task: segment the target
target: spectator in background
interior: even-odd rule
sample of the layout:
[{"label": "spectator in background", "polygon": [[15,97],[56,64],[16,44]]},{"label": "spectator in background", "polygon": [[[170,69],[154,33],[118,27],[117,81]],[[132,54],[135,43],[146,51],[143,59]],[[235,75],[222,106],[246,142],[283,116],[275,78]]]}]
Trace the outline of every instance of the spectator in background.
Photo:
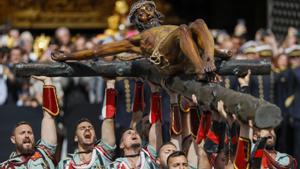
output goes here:
[{"label": "spectator in background", "polygon": [[[18,105],[22,105],[26,97],[27,99],[28,93],[28,89],[29,85],[28,82],[29,80],[28,79],[16,77],[14,80],[8,80],[8,90],[10,91],[8,97],[8,103],[12,103],[16,104],[18,101]],[[23,52],[22,54],[22,49],[18,47],[15,47],[10,50],[10,52],[8,62],[8,66],[11,71],[12,71],[14,65],[15,65],[22,62]]]},{"label": "spectator in background", "polygon": [[244,19],[239,19],[237,22],[237,24],[234,29],[234,35],[232,36],[239,37],[243,36],[247,33],[247,29],[246,24]]},{"label": "spectator in background", "polygon": [[290,114],[288,109],[289,109],[285,104],[285,102],[289,94],[290,89],[289,84],[290,84],[289,77],[290,71],[288,63],[288,56],[284,53],[282,53],[277,56],[273,58],[273,69],[272,69],[274,73],[274,103],[281,109],[283,120],[279,127],[277,128],[276,132],[278,136],[277,147],[281,152],[286,152],[284,153],[292,154],[293,153],[291,145],[293,144],[291,138],[293,137],[291,125],[290,120]]},{"label": "spectator in background", "polygon": [[[81,84],[86,87],[82,88],[86,91],[88,98],[89,103],[98,103],[98,100],[102,100],[103,96],[103,95],[100,96],[97,94],[99,89],[102,93],[103,88],[103,80],[100,82],[102,82],[102,86],[99,87],[98,85],[99,79],[103,79],[100,77],[81,77],[79,78],[72,78],[74,82],[75,81],[77,80],[81,82],[80,83],[79,85],[81,85]],[[83,50],[88,48],[86,46],[87,42],[87,41],[85,37],[81,35],[80,35],[75,38],[75,39],[72,51],[78,51]],[[94,40],[91,40],[91,41],[92,49],[94,46],[94,42],[92,42]]]},{"label": "spectator in background", "polygon": [[63,51],[71,52],[71,35],[69,29],[65,27],[61,27],[57,29],[55,33],[55,37],[56,37],[58,41],[59,49]]},{"label": "spectator in background", "polygon": [[220,48],[222,49],[226,49],[232,51],[233,51],[233,45],[231,37],[229,35],[225,35],[224,33],[224,36],[222,40],[220,42]]},{"label": "spectator in background", "polygon": [[277,41],[276,40],[275,36],[272,31],[268,29],[269,30],[264,30],[262,29],[260,36],[260,37],[257,42],[258,42],[259,45],[269,45],[271,47],[273,54],[273,56],[275,56],[279,54],[278,45]]},{"label": "spectator in background", "polygon": [[216,34],[217,34],[216,37],[216,41],[215,39],[217,46],[218,44],[218,48],[222,48],[220,45],[225,41],[229,39],[230,39],[230,37],[226,31],[222,30],[223,31],[218,30]]},{"label": "spectator in background", "polygon": [[6,65],[7,60],[8,56],[8,52],[9,52],[8,48],[3,47],[1,48],[0,49],[0,105],[2,105],[6,103],[8,96],[8,92],[7,80],[11,81],[12,83],[15,79],[15,78],[13,74],[10,70]]},{"label": "spectator in background", "polygon": [[5,77],[5,64],[4,66],[5,59],[5,55],[4,50],[3,52],[1,47],[0,56],[0,105],[2,105],[6,102],[7,96],[7,91],[6,78],[8,77]]},{"label": "spectator in background", "polygon": [[12,75],[12,78],[14,78],[12,74],[9,70],[6,66],[5,63],[7,59],[7,55],[5,51],[5,48],[1,48],[0,53],[0,105],[6,104],[5,103],[7,99],[8,94],[7,83],[7,78],[8,78]]},{"label": "spectator in background", "polygon": [[73,50],[78,51],[86,49],[86,42],[87,42],[85,37],[81,35],[80,35],[76,37],[74,44],[75,49]]},{"label": "spectator in background", "polygon": [[19,46],[20,44],[20,33],[18,29],[12,29],[9,31],[9,35],[8,44],[9,42],[8,46],[15,47]]},{"label": "spectator in background", "polygon": [[280,54],[276,56],[272,63],[275,69],[278,69],[278,71],[283,71],[287,69],[289,65],[288,64],[288,56],[284,53],[280,53]]},{"label": "spectator in background", "polygon": [[16,29],[10,29],[7,34],[3,34],[1,37],[0,42],[1,46],[11,48],[18,46],[20,42],[19,35],[19,31]]},{"label": "spectator in background", "polygon": [[[78,104],[85,104],[89,103],[89,97],[88,92],[89,88],[88,82],[89,84],[89,78],[81,77],[75,77],[71,78],[65,78],[58,80],[63,84],[64,90],[64,104],[66,108],[71,107]],[[53,49],[57,48],[62,51],[66,51],[71,52],[72,48],[71,35],[69,29],[65,27],[61,27],[56,30],[55,35],[56,41],[57,39],[58,46],[54,45],[50,45],[50,48]],[[83,48],[78,45],[85,43],[83,39],[83,37],[79,37],[77,40],[74,50],[81,48]],[[49,62],[51,60],[50,56],[51,52],[50,50],[45,52],[49,56],[45,56]]]},{"label": "spectator in background", "polygon": [[10,50],[9,61],[9,65],[8,65],[12,70],[13,66],[19,63],[23,62],[23,50],[19,47],[15,47]]},{"label": "spectator in background", "polygon": [[240,59],[247,59],[254,60],[259,58],[259,56],[256,51],[256,49],[257,43],[254,41],[249,41],[247,42],[241,46],[240,51],[242,55],[241,55]]},{"label": "spectator in background", "polygon": [[33,62],[37,61],[38,57],[38,56],[34,54],[32,50],[33,50],[33,38],[32,34],[28,31],[25,31],[21,33],[20,38],[20,46],[22,49],[24,53],[24,59],[22,59],[26,62]]},{"label": "spectator in background", "polygon": [[232,35],[231,40],[233,45],[232,52],[235,54],[237,54],[239,49],[244,42],[245,44],[247,33],[247,29],[246,24],[244,19],[239,19],[236,26],[235,25],[233,36]]},{"label": "spectator in background", "polygon": [[[0,64],[0,106],[4,104],[5,104],[5,103],[7,99],[8,92],[7,88],[6,79],[4,72],[5,71],[4,69],[4,65]],[[1,57],[0,59],[1,61]]]},{"label": "spectator in background", "polygon": [[297,38],[298,33],[297,29],[293,27],[289,27],[287,34],[285,38],[285,39],[280,47],[282,53],[284,49],[291,47],[294,45],[296,45],[297,41],[298,41]]},{"label": "spectator in background", "polygon": [[[8,91],[9,91],[7,100],[8,104],[13,103],[13,104],[17,104],[19,106],[29,106],[34,107],[38,106],[36,99],[31,97],[29,91],[30,86],[29,79],[27,78],[19,77],[13,78],[13,75],[11,75],[7,82],[8,86]],[[19,63],[24,62],[24,55],[23,50],[19,47],[15,47],[10,50],[10,52],[8,66],[8,67],[11,72],[14,66],[15,65]]]},{"label": "spectator in background", "polygon": [[291,67],[289,77],[289,86],[287,86],[289,90],[290,90],[289,95],[285,102],[287,107],[289,108],[289,112],[290,118],[289,120],[294,130],[293,135],[293,140],[294,146],[293,144],[294,155],[298,162],[300,161],[300,150],[299,152],[300,146],[300,108],[299,110],[300,104],[300,45],[294,45],[285,50],[289,58]]},{"label": "spectator in background", "polygon": [[231,37],[232,47],[231,51],[232,51],[234,55],[237,54],[238,54],[240,47],[244,44],[246,40],[244,36],[245,35],[240,35],[242,36],[233,36]]}]

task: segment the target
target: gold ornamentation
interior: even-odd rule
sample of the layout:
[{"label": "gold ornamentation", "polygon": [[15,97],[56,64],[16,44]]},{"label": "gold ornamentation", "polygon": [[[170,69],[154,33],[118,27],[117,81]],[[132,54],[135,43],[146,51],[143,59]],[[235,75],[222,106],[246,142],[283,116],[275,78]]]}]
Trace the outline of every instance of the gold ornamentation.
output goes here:
[{"label": "gold ornamentation", "polygon": [[115,6],[115,10],[118,14],[125,15],[128,13],[129,8],[127,2],[124,0],[118,0],[117,2],[116,0]]},{"label": "gold ornamentation", "polygon": [[130,83],[128,79],[126,79],[122,82],[124,83],[124,87],[125,91],[124,89],[125,94],[125,98],[126,112],[130,113],[131,111],[131,94],[130,87]]},{"label": "gold ornamentation", "polygon": [[231,87],[230,80],[227,76],[225,79],[225,88],[230,88]]},{"label": "gold ornamentation", "polygon": [[34,53],[35,53],[38,58],[40,58],[45,51],[48,47],[51,39],[49,36],[46,36],[43,34],[39,36],[35,39],[33,46]]},{"label": "gold ornamentation", "polygon": [[[126,0],[119,0],[115,1],[107,0],[104,1],[100,0],[0,0],[0,22],[4,24],[6,20],[11,22],[13,27],[18,28],[55,28],[63,26],[70,28],[93,28],[98,29],[107,27],[107,19],[111,14],[124,15],[124,16],[128,13],[129,7]],[[171,16],[167,18],[173,22],[180,23],[179,18],[174,15],[170,10],[170,6],[166,1],[162,2],[158,1],[157,3],[160,8],[165,15]]]},{"label": "gold ornamentation", "polygon": [[258,78],[258,82],[259,96],[260,99],[264,99],[264,91],[263,80],[263,76],[262,75],[258,75],[257,78]]},{"label": "gold ornamentation", "polygon": [[270,102],[273,103],[274,103],[274,99],[275,93],[274,95],[275,90],[274,92],[275,88],[275,77],[273,76],[275,76],[273,71],[271,71],[270,76]]}]

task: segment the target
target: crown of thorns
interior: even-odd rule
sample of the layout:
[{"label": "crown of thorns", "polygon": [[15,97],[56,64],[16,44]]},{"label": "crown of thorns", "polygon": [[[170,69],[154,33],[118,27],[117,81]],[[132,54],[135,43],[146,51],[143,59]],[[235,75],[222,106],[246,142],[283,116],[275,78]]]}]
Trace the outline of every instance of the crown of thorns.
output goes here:
[{"label": "crown of thorns", "polygon": [[129,14],[128,18],[129,16],[129,20],[132,24],[132,22],[134,19],[134,15],[137,10],[138,9],[147,4],[149,4],[156,8],[156,6],[154,2],[150,0],[142,0],[135,2],[132,6],[130,10]]}]

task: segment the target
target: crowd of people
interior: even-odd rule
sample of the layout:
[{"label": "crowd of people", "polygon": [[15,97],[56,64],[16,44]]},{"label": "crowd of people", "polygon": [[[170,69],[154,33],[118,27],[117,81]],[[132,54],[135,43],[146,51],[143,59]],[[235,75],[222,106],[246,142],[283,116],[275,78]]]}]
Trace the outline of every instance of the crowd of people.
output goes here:
[{"label": "crowd of people", "polygon": [[[14,66],[19,63],[52,63],[51,54],[55,49],[67,52],[74,52],[86,49],[91,49],[97,45],[120,40],[136,35],[138,31],[129,26],[120,25],[118,31],[109,29],[102,34],[89,36],[79,35],[72,36],[68,28],[63,27],[56,30],[54,37],[40,36],[35,37],[28,31],[20,32],[16,29],[10,29],[0,35],[0,105],[10,105],[35,107],[42,106],[44,112],[41,127],[41,141],[36,144],[31,126],[26,122],[19,122],[12,131],[11,142],[16,145],[16,150],[9,159],[1,164],[0,168],[71,168],[177,168],[275,168],[297,168],[297,161],[300,161],[300,113],[298,107],[300,103],[300,45],[298,45],[298,30],[292,27],[288,29],[286,37],[282,42],[276,39],[271,30],[261,28],[252,39],[248,37],[246,23],[239,21],[232,34],[220,29],[210,29],[217,49],[231,51],[234,59],[248,59],[252,60],[263,59],[271,61],[272,69],[270,75],[251,75],[250,70],[245,77],[226,76],[219,84],[240,92],[247,93],[275,104],[281,109],[283,120],[278,128],[258,129],[250,122],[242,122],[233,114],[225,111],[222,100],[218,102],[217,110],[202,111],[198,106],[196,95],[192,101],[168,90],[159,87],[149,82],[132,79],[134,85],[133,90],[129,87],[119,88],[116,84],[121,80],[124,86],[132,84],[122,79],[107,79],[100,77],[53,78],[43,77],[24,78],[16,77],[13,73]],[[61,144],[57,139],[55,117],[59,116],[63,117],[65,108],[84,103],[99,103],[102,102],[101,117],[101,139],[97,140],[93,124],[89,119],[83,118],[76,123],[74,140],[77,144],[73,154],[61,157],[54,156],[57,145]],[[116,131],[117,116],[126,116],[123,112],[132,112],[131,122],[122,132],[121,136],[117,138]],[[147,12],[148,8],[156,8],[150,3],[143,3],[139,8],[145,7],[145,11],[134,11],[133,14]],[[150,97],[146,98],[143,94],[146,83],[150,90]],[[120,90],[130,96],[119,102]],[[107,56],[105,60],[112,60],[118,58],[114,56]],[[151,103],[146,111],[144,99]],[[162,89],[168,96],[162,96]],[[166,127],[168,132],[163,132]],[[148,27],[138,27],[144,29]]]}]

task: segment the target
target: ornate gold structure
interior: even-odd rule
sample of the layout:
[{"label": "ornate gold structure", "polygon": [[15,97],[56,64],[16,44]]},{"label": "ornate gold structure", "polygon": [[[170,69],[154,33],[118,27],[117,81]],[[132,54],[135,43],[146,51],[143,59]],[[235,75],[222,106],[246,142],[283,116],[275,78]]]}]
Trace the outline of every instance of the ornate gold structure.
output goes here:
[{"label": "ornate gold structure", "polygon": [[35,54],[39,59],[45,51],[46,51],[49,45],[51,38],[52,37],[46,36],[43,34],[37,37],[36,38],[33,45],[33,49]]},{"label": "ornate gold structure", "polygon": [[[65,26],[71,28],[75,28],[84,29],[86,28],[90,29],[107,28],[107,18],[112,15],[116,13],[124,15],[128,10],[128,6],[126,6],[126,2],[130,4],[134,2],[134,0],[63,0],[0,0],[0,23],[10,22],[13,27],[20,28],[33,28],[37,29],[52,28],[56,28],[61,26]],[[161,0],[156,2],[160,5],[158,5],[164,14],[168,15],[168,18],[173,18],[172,21],[174,21],[174,17],[169,17],[170,9],[170,4],[169,4]]]}]

